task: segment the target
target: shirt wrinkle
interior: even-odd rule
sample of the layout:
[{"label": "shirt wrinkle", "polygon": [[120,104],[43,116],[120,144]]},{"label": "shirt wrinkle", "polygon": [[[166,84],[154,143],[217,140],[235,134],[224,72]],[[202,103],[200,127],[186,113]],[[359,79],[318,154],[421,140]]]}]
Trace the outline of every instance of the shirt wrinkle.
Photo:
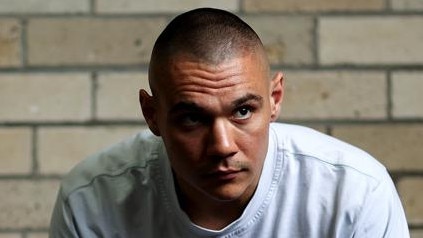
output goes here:
[{"label": "shirt wrinkle", "polygon": [[[277,123],[271,123],[269,131],[269,146],[257,189],[241,216],[226,227],[218,231],[209,230],[193,224],[179,206],[174,186],[173,177],[163,141],[151,133],[143,133],[90,157],[79,165],[63,180],[54,211],[50,228],[50,237],[57,238],[64,234],[73,234],[72,238],[92,238],[93,231],[101,233],[103,238],[114,237],[134,238],[139,237],[181,237],[186,238],[209,237],[243,237],[247,238],[268,237],[288,238],[295,237],[320,238],[333,237],[345,238],[363,234],[373,237],[386,233],[389,226],[390,238],[409,237],[407,224],[402,206],[389,175],[384,167],[368,154],[352,146],[316,131],[304,127]],[[141,185],[138,176],[149,181]],[[388,209],[390,214],[379,218],[379,214],[384,214]]]}]

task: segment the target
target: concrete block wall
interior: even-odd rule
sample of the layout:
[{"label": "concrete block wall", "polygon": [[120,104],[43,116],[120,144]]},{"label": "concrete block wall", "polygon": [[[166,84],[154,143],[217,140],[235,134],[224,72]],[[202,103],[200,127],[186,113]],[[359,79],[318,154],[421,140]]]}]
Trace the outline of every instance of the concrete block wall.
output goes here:
[{"label": "concrete block wall", "polygon": [[168,21],[178,13],[192,8],[208,6],[221,8],[235,12],[252,25],[262,38],[274,70],[284,70],[286,79],[286,95],[279,121],[308,125],[365,149],[375,156],[388,167],[403,200],[413,238],[423,238],[423,5],[421,0],[232,0],[197,1],[187,0],[19,0],[0,0],[0,238],[46,238],[50,215],[61,176],[84,157],[146,127],[138,106],[138,88],[147,86],[147,69],[150,52],[155,39]]}]

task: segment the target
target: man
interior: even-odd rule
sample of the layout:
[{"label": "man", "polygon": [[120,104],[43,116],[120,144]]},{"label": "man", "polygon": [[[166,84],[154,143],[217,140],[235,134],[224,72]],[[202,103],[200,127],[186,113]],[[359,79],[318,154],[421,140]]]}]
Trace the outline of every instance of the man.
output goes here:
[{"label": "man", "polygon": [[52,219],[50,237],[310,237],[409,237],[407,225],[402,207],[394,186],[385,168],[363,151],[313,130],[297,126],[273,123],[277,118],[283,95],[283,74],[277,73],[270,78],[268,64],[262,43],[253,30],[233,14],[218,9],[197,9],[178,16],[170,23],[156,41],[150,62],[149,79],[152,95],[140,90],[140,102],[145,119],[152,133],[143,132],[89,158],[74,168],[63,181]]}]

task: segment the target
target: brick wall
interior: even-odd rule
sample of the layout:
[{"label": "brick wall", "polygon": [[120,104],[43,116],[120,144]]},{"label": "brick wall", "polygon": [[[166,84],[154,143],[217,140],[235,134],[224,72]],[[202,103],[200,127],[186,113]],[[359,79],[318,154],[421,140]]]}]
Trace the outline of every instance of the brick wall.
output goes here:
[{"label": "brick wall", "polygon": [[413,238],[423,237],[423,8],[423,2],[419,0],[241,0],[235,1],[143,0],[0,0],[0,238],[46,238],[49,219],[61,176],[85,156],[145,127],[137,101],[137,88],[146,87],[147,66],[153,42],[165,25],[175,14],[195,7],[206,6],[223,8],[237,13],[255,28],[265,43],[273,68],[285,70],[287,82],[286,95],[280,120],[308,125],[350,142],[369,151],[388,167],[395,181],[405,206]]}]

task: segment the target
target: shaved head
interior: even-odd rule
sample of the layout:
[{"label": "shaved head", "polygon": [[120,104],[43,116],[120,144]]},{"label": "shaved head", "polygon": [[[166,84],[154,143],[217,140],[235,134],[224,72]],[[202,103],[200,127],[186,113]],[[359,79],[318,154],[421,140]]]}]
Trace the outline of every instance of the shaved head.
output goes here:
[{"label": "shaved head", "polygon": [[189,58],[198,62],[215,65],[231,59],[249,54],[255,54],[263,60],[263,67],[268,68],[267,58],[266,58],[261,40],[251,27],[234,14],[223,10],[208,8],[200,8],[182,14],[173,19],[159,36],[153,48],[150,64],[149,73],[150,86],[153,92],[156,83],[155,74],[157,70],[162,71],[177,56],[181,56]]}]

